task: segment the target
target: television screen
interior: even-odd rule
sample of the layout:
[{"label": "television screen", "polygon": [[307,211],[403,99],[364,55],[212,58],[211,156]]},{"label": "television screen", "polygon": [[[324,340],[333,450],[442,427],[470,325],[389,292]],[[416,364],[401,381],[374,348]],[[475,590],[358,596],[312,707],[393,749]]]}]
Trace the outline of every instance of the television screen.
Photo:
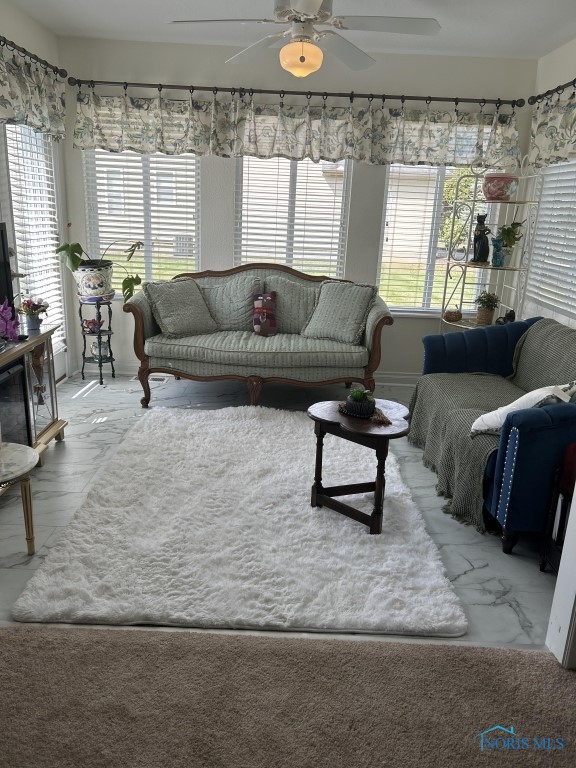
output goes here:
[{"label": "television screen", "polygon": [[6,224],[0,221],[0,305],[7,298],[10,306],[14,307],[14,300],[12,278],[9,255]]}]

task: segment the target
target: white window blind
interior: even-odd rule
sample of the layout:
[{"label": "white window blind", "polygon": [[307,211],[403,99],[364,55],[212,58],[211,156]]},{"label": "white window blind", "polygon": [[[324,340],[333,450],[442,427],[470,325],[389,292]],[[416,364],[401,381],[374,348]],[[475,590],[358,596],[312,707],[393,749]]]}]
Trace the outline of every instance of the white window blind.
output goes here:
[{"label": "white window blind", "polygon": [[57,215],[53,140],[47,135],[34,132],[31,128],[21,125],[7,125],[5,129],[10,191],[18,272],[24,275],[19,281],[21,299],[26,297],[43,298],[49,305],[48,313],[43,316],[46,325],[59,325],[53,336],[55,351],[63,347],[65,336],[65,323],[60,260],[54,251],[59,243],[59,231]]},{"label": "white window blind", "polygon": [[[199,207],[200,203],[198,158],[191,154],[168,156],[159,154],[141,155],[132,152],[112,153],[98,149],[83,152],[87,218],[87,250],[91,258],[98,258],[107,247],[114,243],[105,256],[115,262],[113,284],[118,292],[125,274],[122,265],[131,273],[140,275],[143,281],[169,279],[178,273],[199,270]],[[130,243],[138,240],[145,244],[127,264],[124,251]]]},{"label": "white window blind", "polygon": [[525,295],[539,306],[571,318],[576,318],[576,163],[550,166],[542,171],[542,189],[533,240],[533,247]]},{"label": "white window blind", "polygon": [[281,158],[263,159],[244,157],[237,160],[236,202],[234,248],[236,265],[254,262],[267,262],[284,264],[307,273],[337,277],[343,277],[349,201],[347,163],[312,162],[308,160],[296,161]]},{"label": "white window blind", "polygon": [[[457,174],[470,173],[462,169],[418,165],[412,166],[395,164],[388,167],[382,226],[379,292],[389,306],[412,311],[435,309],[440,309],[446,272],[447,247],[449,243],[453,196]],[[467,237],[468,228],[462,227],[463,237]]]}]

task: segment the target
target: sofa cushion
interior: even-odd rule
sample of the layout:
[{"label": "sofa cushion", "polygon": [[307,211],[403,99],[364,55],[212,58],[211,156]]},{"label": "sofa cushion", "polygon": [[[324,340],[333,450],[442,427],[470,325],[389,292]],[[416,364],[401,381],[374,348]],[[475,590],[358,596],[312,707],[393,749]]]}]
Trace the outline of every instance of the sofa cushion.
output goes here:
[{"label": "sofa cushion", "polygon": [[515,353],[515,371],[512,381],[518,386],[526,391],[531,391],[543,386],[556,385],[560,382],[570,381],[574,379],[576,371],[576,329],[570,328],[550,319],[542,319],[532,325],[518,342]]},{"label": "sofa cushion", "polygon": [[306,338],[296,334],[278,334],[274,336],[262,337],[251,332],[241,331],[231,332],[229,331],[174,339],[162,334],[147,339],[145,343],[145,351],[150,357],[247,367],[252,363],[256,367],[270,369],[292,367],[296,378],[298,378],[298,369],[308,367],[313,368],[343,366],[347,368],[359,368],[367,365],[369,354],[366,348],[334,341]]},{"label": "sofa cushion", "polygon": [[275,334],[277,330],[276,315],[275,316],[276,306],[276,293],[273,291],[268,293],[258,292],[253,295],[253,328],[255,333],[262,336],[271,336]]},{"label": "sofa cushion", "polygon": [[557,402],[568,402],[571,396],[561,388],[557,386],[549,386],[528,392],[509,404],[481,415],[473,423],[471,429],[471,434],[487,433],[498,434],[500,431],[508,414],[516,410],[533,407],[538,407],[542,405]]},{"label": "sofa cushion", "polygon": [[321,284],[318,300],[312,316],[302,331],[302,335],[308,338],[329,339],[346,343],[359,344],[363,335],[369,310],[374,302],[377,290],[375,286],[352,283],[330,281],[326,281]]},{"label": "sofa cushion", "polygon": [[310,318],[314,310],[320,287],[318,283],[307,283],[290,279],[282,276],[272,274],[265,277],[265,290],[269,292],[276,291],[276,311],[277,329],[279,333],[289,333],[300,334]]},{"label": "sofa cushion", "polygon": [[260,291],[261,287],[259,278],[239,273],[199,283],[209,310],[216,322],[219,330],[252,330],[253,294]]},{"label": "sofa cushion", "polygon": [[163,333],[172,337],[184,336],[199,333],[208,333],[218,330],[218,326],[209,311],[200,288],[194,279],[181,279],[175,281],[144,283],[143,290],[151,306],[154,317]]}]

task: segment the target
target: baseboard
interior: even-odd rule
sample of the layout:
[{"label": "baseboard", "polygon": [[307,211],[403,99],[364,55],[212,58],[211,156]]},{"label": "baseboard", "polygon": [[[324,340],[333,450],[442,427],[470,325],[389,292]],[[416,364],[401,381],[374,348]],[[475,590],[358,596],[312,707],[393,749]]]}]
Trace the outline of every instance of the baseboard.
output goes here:
[{"label": "baseboard", "polygon": [[386,387],[403,387],[414,388],[416,385],[421,375],[418,374],[395,372],[377,372],[375,376],[375,381],[377,386]]}]

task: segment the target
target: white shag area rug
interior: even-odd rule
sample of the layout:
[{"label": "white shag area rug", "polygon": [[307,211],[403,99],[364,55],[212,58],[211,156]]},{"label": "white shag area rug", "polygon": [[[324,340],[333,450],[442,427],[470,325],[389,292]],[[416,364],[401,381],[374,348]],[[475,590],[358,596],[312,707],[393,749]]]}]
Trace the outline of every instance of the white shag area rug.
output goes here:
[{"label": "white shag area rug", "polygon": [[[367,527],[326,508],[312,508],[309,502],[315,462],[314,423],[303,413],[247,406],[205,411],[156,409],[144,415],[126,436],[113,459],[100,470],[82,507],[14,605],[13,618],[19,621],[111,624],[116,625],[145,624],[198,627],[382,633],[458,637],[468,628],[462,608],[444,573],[440,557],[402,480],[392,454],[386,459],[386,489],[382,535],[369,535]],[[329,435],[325,437],[323,479],[325,486],[375,479],[375,451]],[[369,513],[372,508],[372,493],[347,499]]]}]

